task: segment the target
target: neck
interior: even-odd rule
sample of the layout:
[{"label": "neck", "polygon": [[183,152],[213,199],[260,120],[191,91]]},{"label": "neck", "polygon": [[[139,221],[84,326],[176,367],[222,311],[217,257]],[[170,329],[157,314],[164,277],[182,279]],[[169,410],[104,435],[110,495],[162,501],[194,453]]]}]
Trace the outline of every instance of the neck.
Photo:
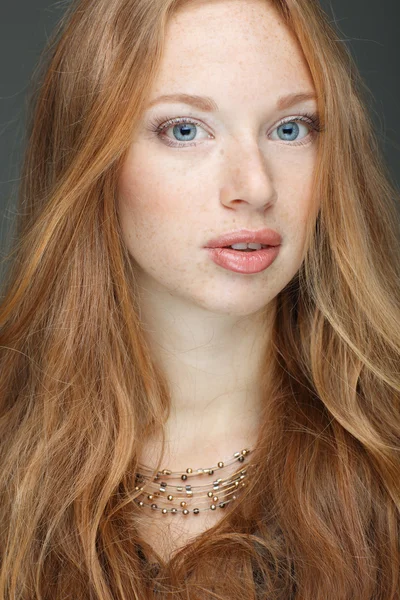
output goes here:
[{"label": "neck", "polygon": [[259,388],[260,373],[266,369],[265,359],[275,312],[275,302],[252,314],[243,316],[211,313],[203,307],[191,303],[181,296],[173,296],[170,292],[154,291],[148,282],[142,282],[140,308],[144,334],[152,355],[166,376],[169,387],[171,406],[170,416],[165,427],[167,440],[177,442],[181,451],[190,450],[192,445],[191,440],[202,440],[202,447],[212,447],[216,439],[220,440],[219,446],[225,446],[230,439],[229,453],[236,437],[247,430],[251,433],[258,421],[262,401]]}]

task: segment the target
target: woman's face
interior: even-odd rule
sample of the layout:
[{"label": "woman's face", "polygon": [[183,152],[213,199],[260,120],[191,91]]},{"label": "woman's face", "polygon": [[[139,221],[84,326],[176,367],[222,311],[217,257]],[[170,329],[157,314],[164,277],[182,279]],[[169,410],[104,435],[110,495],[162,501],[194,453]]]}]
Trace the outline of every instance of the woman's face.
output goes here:
[{"label": "woman's face", "polygon": [[[311,76],[296,41],[273,8],[262,0],[218,0],[214,2],[195,1],[184,7],[169,23],[161,70],[153,87],[143,119],[135,135],[120,176],[118,194],[118,210],[124,239],[136,266],[139,284],[146,289],[181,297],[212,312],[241,315],[253,314],[273,300],[299,270],[304,257],[305,227],[311,213],[311,182],[316,159],[318,136],[309,117],[316,114],[316,99],[300,100],[290,106],[278,106],[278,100],[293,94],[315,94]],[[214,263],[205,247],[209,240],[231,231],[243,228],[258,230],[265,227],[278,231],[282,238],[279,255],[267,269],[253,274],[234,272]],[[185,94],[211,98],[218,107],[211,110],[180,100],[155,102],[158,97],[171,94]],[[169,124],[158,134],[152,130],[172,119],[183,118],[187,123]]]}]

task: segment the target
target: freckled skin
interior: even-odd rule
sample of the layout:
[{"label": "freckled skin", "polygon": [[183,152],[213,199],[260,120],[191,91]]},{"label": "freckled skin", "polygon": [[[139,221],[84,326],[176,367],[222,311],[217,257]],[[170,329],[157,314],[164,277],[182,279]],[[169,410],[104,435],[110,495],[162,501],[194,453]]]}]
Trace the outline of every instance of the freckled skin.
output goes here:
[{"label": "freckled skin", "polygon": [[[281,111],[276,110],[277,98],[290,93],[315,91],[308,67],[296,41],[272,7],[262,0],[218,0],[211,2],[198,1],[188,3],[170,20],[162,63],[148,102],[161,95],[176,92],[212,96],[221,112],[207,113],[185,104],[164,104],[153,107],[144,114],[123,166],[118,187],[118,210],[124,239],[136,268],[141,296],[141,315],[154,355],[163,367],[170,383],[173,411],[167,425],[167,436],[176,443],[170,456],[181,462],[201,463],[201,455],[193,440],[201,439],[221,459],[237,450],[234,435],[251,428],[258,422],[260,403],[256,390],[257,365],[269,333],[260,323],[260,312],[267,306],[272,319],[277,296],[299,270],[304,256],[305,227],[311,213],[311,182],[317,154],[317,138],[310,138],[308,125],[299,122],[299,140],[309,137],[308,144],[296,145],[277,136],[279,122],[286,117],[294,117],[317,110],[316,102],[311,100]],[[244,275],[229,271],[212,262],[203,247],[209,239],[242,227],[253,229],[272,228],[282,235],[282,246],[276,261],[262,273]],[[201,123],[195,129],[197,146],[171,148],[148,127],[155,116],[165,121],[171,117],[192,117]],[[177,144],[182,143],[172,125],[163,134]],[[181,452],[187,460],[178,460]]]},{"label": "freckled skin", "polygon": [[[151,108],[144,116],[125,161],[118,185],[118,209],[123,236],[135,266],[141,295],[141,318],[155,358],[162,365],[170,384],[172,411],[165,428],[169,444],[163,466],[183,471],[189,466],[197,468],[215,464],[254,442],[263,400],[257,385],[259,362],[268,341],[277,296],[299,270],[303,259],[305,227],[311,213],[311,182],[317,154],[317,138],[302,146],[278,138],[278,121],[317,110],[315,100],[281,111],[276,110],[277,98],[290,93],[315,91],[309,71],[296,42],[272,7],[261,0],[219,0],[211,2],[197,1],[188,3],[170,20],[162,64],[149,101],[163,94],[178,92],[211,96],[220,108],[220,113],[206,113],[185,104],[164,104]],[[279,256],[266,271],[250,275],[237,274],[214,264],[203,247],[207,241],[231,230],[242,228],[257,229],[268,227],[280,232],[283,240]],[[219,512],[186,521],[157,519],[153,511],[143,523],[143,536],[165,556],[219,519]],[[202,123],[195,128],[197,146],[171,148],[148,127],[156,115],[165,121],[171,117],[191,117]],[[160,439],[150,439],[139,462],[152,466]],[[182,142],[172,127],[164,132],[171,141]],[[300,122],[299,139],[308,137],[309,128]],[[265,307],[270,321],[259,320]],[[167,529],[169,542],[160,542]]]},{"label": "freckled skin", "polygon": [[[204,113],[186,105],[174,104],[151,109],[151,114],[192,116],[204,122],[206,129],[197,128],[198,147],[171,148],[142,130],[132,144],[120,181],[119,207],[124,234],[133,257],[147,275],[145,285],[158,290],[164,288],[213,313],[249,315],[272,300],[293,276],[301,264],[303,232],[308,210],[311,175],[315,159],[316,144],[289,147],[279,140],[267,140],[266,131],[281,117],[299,114],[298,106],[278,115],[273,109],[277,96],[294,91],[313,88],[307,67],[293,39],[283,27],[277,15],[262,1],[245,2],[236,0],[211,3],[197,2],[184,8],[170,23],[163,63],[152,97],[175,91],[184,91],[212,96],[221,108],[221,115]],[[284,246],[278,259],[269,269],[255,276],[242,276],[223,269],[210,261],[202,247],[210,237],[243,226],[252,228],[271,227],[283,234]],[[179,143],[174,135],[171,127],[167,136]],[[207,129],[216,139],[207,140]],[[303,137],[307,130],[301,124]],[[305,108],[314,106],[308,102]]]}]

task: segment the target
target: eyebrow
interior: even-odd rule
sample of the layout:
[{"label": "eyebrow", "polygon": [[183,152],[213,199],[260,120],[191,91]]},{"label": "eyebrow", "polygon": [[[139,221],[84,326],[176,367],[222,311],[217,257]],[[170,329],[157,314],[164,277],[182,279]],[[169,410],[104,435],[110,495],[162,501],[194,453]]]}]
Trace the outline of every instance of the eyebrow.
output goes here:
[{"label": "eyebrow", "polygon": [[[191,105],[205,112],[218,112],[219,108],[215,101],[211,97],[205,96],[192,95],[183,93],[176,93],[159,96],[148,104],[148,109],[156,104],[164,102],[178,102]],[[298,93],[292,93],[288,95],[279,97],[276,106],[278,110],[283,110],[289,108],[294,105],[309,100],[316,100],[316,96],[314,92],[300,92]]]}]

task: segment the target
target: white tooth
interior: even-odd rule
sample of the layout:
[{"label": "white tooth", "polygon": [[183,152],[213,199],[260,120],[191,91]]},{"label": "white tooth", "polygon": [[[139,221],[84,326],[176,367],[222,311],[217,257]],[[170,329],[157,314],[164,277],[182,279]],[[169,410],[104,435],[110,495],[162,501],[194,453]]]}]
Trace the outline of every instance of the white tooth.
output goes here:
[{"label": "white tooth", "polygon": [[232,244],[231,248],[239,250],[243,250],[248,248],[255,249],[257,250],[262,248],[262,244],[256,243],[238,243],[233,245]]},{"label": "white tooth", "polygon": [[231,245],[231,248],[239,250],[242,249],[247,249],[248,246],[247,243],[236,243],[238,244]]}]

